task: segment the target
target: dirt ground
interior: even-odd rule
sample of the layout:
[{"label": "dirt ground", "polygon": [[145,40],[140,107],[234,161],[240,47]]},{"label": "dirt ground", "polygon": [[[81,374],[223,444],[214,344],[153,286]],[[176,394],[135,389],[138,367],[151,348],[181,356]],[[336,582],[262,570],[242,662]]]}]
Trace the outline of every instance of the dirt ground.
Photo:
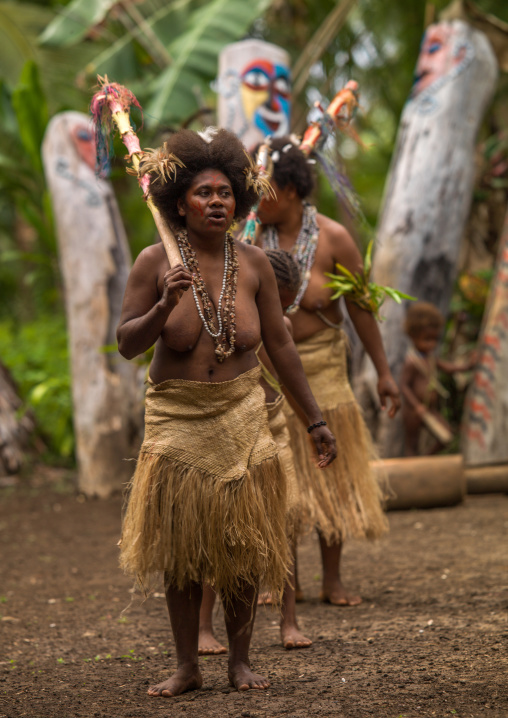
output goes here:
[{"label": "dirt ground", "polygon": [[[267,608],[259,611],[252,647],[253,669],[270,677],[273,686],[267,691],[238,693],[227,685],[225,657],[203,658],[204,688],[173,699],[147,697],[147,685],[164,679],[175,668],[175,656],[164,600],[159,593],[142,603],[131,591],[131,582],[116,568],[121,499],[87,501],[73,489],[72,476],[37,468],[31,480],[0,488],[0,718],[126,718],[130,717],[247,718],[332,716],[338,718],[387,718],[508,716],[508,547],[508,495],[472,496],[455,508],[389,513],[391,533],[377,544],[349,543],[344,554],[344,572],[349,582],[365,599],[358,608],[338,608],[319,603],[320,567],[316,538],[306,539],[299,552],[301,579],[308,601],[299,606],[300,625],[315,642],[310,649],[288,652],[280,646],[277,616]],[[226,640],[220,612],[216,620],[218,637]]]}]

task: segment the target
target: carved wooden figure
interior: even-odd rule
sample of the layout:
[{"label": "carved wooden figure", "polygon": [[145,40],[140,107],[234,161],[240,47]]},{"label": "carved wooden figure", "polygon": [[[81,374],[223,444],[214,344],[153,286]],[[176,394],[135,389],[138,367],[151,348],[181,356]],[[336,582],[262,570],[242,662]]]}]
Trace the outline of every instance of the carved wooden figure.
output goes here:
[{"label": "carved wooden figure", "polygon": [[[474,178],[474,149],[477,132],[485,109],[494,91],[497,77],[497,63],[487,37],[460,20],[430,26],[425,34],[416,70],[415,84],[402,116],[381,212],[372,278],[379,284],[393,286],[421,300],[434,303],[446,317],[453,288],[463,230],[470,207]],[[381,330],[391,371],[398,381],[408,344],[403,329],[406,306],[387,302],[383,307],[384,320]],[[402,452],[402,432],[400,415],[392,423],[381,416],[377,439],[382,456],[399,456]],[[375,375],[372,366],[366,361],[355,383],[362,401],[373,394]]]},{"label": "carved wooden figure", "polygon": [[492,285],[485,313],[480,342],[478,362],[468,394],[463,420],[462,449],[466,465],[497,464],[508,461],[508,215],[507,213],[501,237],[495,276]]},{"label": "carved wooden figure", "polygon": [[112,188],[108,182],[95,177],[95,150],[92,127],[88,116],[77,112],[64,112],[54,117],[48,127],[43,145],[43,159],[54,210],[65,291],[65,300],[70,344],[73,402],[80,490],[89,495],[106,496],[121,488],[132,474],[132,463],[125,460],[136,456],[142,429],[142,381],[137,367],[126,361],[116,352],[104,351],[108,345],[116,345],[115,331],[131,261],[130,254],[122,222]]},{"label": "carved wooden figure", "polygon": [[218,100],[218,122],[219,126],[234,132],[249,149],[265,139],[266,135],[277,136],[288,134],[290,128],[291,84],[288,53],[278,46],[255,39],[248,39],[225,47],[219,57]]}]

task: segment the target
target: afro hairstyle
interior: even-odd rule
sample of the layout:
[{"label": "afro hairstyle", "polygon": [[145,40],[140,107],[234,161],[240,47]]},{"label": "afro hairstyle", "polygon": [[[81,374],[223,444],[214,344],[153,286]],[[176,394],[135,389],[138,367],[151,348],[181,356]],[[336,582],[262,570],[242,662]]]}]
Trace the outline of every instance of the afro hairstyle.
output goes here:
[{"label": "afro hairstyle", "polygon": [[171,226],[177,229],[185,228],[185,218],[179,215],[178,200],[182,198],[190,187],[196,175],[205,170],[212,169],[222,172],[230,181],[236,204],[234,220],[239,220],[246,217],[251,207],[259,198],[254,188],[246,186],[246,172],[250,166],[248,157],[241,141],[232,133],[223,129],[208,128],[204,133],[198,133],[187,129],[181,130],[172,135],[162,148],[163,154],[170,159],[169,155],[176,157],[185,166],[176,168],[174,179],[166,179],[159,173],[151,173],[150,182],[150,194],[154,204],[161,213],[169,222]]},{"label": "afro hairstyle", "polygon": [[[314,188],[314,175],[306,157],[298,148],[288,136],[284,136],[276,138],[271,138],[270,145],[272,151],[271,155],[273,160],[273,178],[278,186],[283,189],[290,184],[293,184],[300,199],[304,199],[311,195]],[[259,144],[254,151],[257,155]]]}]

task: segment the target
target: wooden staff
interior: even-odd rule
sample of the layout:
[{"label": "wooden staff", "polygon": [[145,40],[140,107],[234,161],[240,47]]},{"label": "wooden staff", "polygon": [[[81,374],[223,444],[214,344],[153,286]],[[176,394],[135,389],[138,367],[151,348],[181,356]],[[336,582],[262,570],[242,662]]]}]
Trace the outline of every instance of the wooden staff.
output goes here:
[{"label": "wooden staff", "polygon": [[[131,165],[127,172],[137,177],[148,207],[151,212],[169,260],[170,266],[174,266],[182,262],[180,252],[174,235],[166,221],[154,204],[149,192],[150,178],[150,173],[140,173],[140,162],[146,153],[141,150],[139,140],[131,125],[129,111],[132,104],[141,109],[139,104],[134,95],[125,87],[117,83],[109,83],[107,76],[103,78],[98,77],[100,89],[92,98],[91,110],[95,123],[98,153],[107,149],[107,138],[112,124],[115,127],[128,151],[127,158]],[[167,165],[168,181],[176,172],[177,165],[183,166],[176,158],[171,158],[172,162]]]},{"label": "wooden staff", "polygon": [[319,119],[311,123],[305,132],[299,148],[307,157],[322,144],[323,144],[327,137],[337,129],[345,131],[351,121],[358,106],[358,98],[359,90],[357,81],[352,80],[347,82],[343,89],[339,91],[325,111],[317,101],[314,105],[322,110],[322,115]]}]

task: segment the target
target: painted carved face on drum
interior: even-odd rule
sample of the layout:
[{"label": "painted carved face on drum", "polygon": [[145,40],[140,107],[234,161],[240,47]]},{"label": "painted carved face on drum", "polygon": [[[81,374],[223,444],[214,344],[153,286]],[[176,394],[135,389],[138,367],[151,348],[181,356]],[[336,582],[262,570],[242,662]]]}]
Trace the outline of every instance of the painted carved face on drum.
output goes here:
[{"label": "painted carved face on drum", "polygon": [[230,181],[222,172],[212,169],[207,169],[195,176],[183,199],[178,200],[179,215],[186,218],[187,230],[198,233],[214,231],[225,232],[233,222],[236,205]]},{"label": "painted carved face on drum", "polygon": [[85,125],[78,125],[73,128],[71,134],[71,138],[74,146],[80,158],[84,162],[95,172],[96,158],[96,150],[95,139],[90,128]]},{"label": "painted carved face on drum", "polygon": [[464,59],[466,51],[465,47],[459,43],[456,31],[451,25],[443,23],[429,26],[424,37],[415,73],[415,79],[412,92],[413,97],[431,85],[438,79],[446,75],[461,63]]},{"label": "painted carved face on drum", "polygon": [[269,135],[276,136],[287,134],[289,130],[290,106],[291,95],[290,90],[290,72],[288,67],[261,59],[248,63],[241,74],[241,85],[240,90],[242,104],[246,119],[257,127],[261,132],[263,136]]}]

